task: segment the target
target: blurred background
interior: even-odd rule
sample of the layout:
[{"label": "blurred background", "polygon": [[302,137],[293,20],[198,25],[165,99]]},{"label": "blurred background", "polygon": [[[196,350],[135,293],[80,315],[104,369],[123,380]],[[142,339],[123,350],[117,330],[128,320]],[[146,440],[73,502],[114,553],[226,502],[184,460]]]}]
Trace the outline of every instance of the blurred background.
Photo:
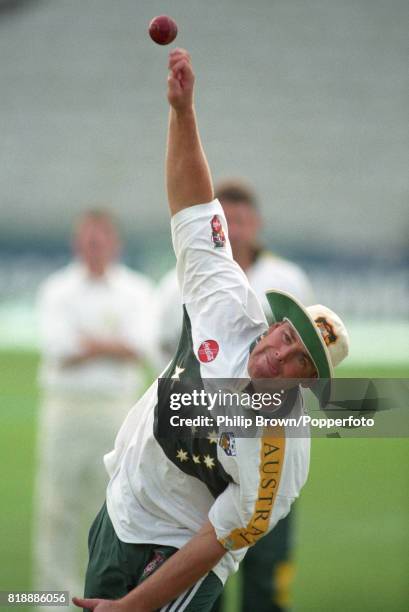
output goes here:
[{"label": "blurred background", "polygon": [[[71,228],[79,213],[100,204],[114,211],[123,232],[126,262],[156,281],[174,264],[163,176],[167,118],[166,84],[168,48],[155,45],[147,36],[147,25],[154,15],[165,13],[174,17],[180,29],[177,44],[191,50],[197,76],[197,106],[203,141],[214,177],[241,176],[250,180],[259,192],[266,247],[302,265],[311,279],[317,300],[335,309],[347,322],[351,335],[351,357],[340,373],[345,376],[408,377],[409,353],[408,77],[407,68],[409,3],[405,0],[255,0],[254,4],[242,0],[145,2],[97,0],[1,0],[0,5],[0,160],[0,376],[2,399],[0,418],[1,516],[0,590],[31,587],[30,542],[37,406],[38,327],[35,306],[37,287],[48,275],[69,261]],[[297,573],[294,591],[294,610],[407,610],[409,448],[406,440],[328,440],[314,441],[310,479],[301,501],[297,530]],[[238,577],[229,586],[229,612],[234,612],[239,583]]]}]

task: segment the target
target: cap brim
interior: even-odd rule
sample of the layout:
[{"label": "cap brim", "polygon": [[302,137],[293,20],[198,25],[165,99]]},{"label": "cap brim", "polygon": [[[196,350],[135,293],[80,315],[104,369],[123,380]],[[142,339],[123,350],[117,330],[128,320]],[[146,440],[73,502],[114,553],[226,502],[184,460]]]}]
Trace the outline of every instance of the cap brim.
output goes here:
[{"label": "cap brim", "polygon": [[304,306],[288,293],[276,290],[268,290],[266,295],[275,323],[287,318],[295,328],[312,359],[318,373],[318,378],[332,378],[334,373],[329,353],[324,341],[312,318]]}]

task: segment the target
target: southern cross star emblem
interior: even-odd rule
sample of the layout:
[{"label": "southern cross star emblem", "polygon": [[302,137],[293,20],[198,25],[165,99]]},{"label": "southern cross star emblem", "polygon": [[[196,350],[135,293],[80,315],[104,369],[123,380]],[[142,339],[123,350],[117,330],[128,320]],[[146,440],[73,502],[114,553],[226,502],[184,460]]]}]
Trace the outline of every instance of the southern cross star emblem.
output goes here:
[{"label": "southern cross star emblem", "polygon": [[176,366],[175,370],[172,376],[171,375],[171,379],[178,380],[179,380],[180,374],[182,374],[185,370],[185,368],[182,368],[178,366]]},{"label": "southern cross star emblem", "polygon": [[192,457],[193,461],[195,464],[199,464],[201,463],[200,459],[200,455],[197,455],[193,454]]},{"label": "southern cross star emblem", "polygon": [[208,455],[205,455],[203,459],[205,464],[207,468],[211,469],[215,466],[215,462],[213,458]]},{"label": "southern cross star emblem", "polygon": [[218,437],[219,437],[217,432],[213,430],[214,431],[209,432],[207,436],[209,443],[213,444],[217,444],[218,442]]},{"label": "southern cross star emblem", "polygon": [[179,449],[176,454],[176,456],[181,462],[188,461],[188,453],[182,449]]}]

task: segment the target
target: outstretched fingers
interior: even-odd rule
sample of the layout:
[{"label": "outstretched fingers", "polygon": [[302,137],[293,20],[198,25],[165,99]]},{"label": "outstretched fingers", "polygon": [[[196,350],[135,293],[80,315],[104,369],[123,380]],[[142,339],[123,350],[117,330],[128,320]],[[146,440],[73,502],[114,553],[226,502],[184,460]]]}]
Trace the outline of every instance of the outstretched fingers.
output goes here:
[{"label": "outstretched fingers", "polygon": [[99,603],[101,603],[101,599],[90,599],[84,598],[74,597],[73,596],[72,601],[77,607],[82,608],[86,608],[92,610],[94,610]]}]

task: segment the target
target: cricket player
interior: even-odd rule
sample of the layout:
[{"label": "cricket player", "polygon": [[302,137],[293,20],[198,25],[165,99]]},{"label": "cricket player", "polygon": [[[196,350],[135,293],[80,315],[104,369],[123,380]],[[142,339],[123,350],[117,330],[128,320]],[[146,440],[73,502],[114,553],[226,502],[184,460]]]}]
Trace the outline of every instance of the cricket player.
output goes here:
[{"label": "cricket player", "polygon": [[[272,287],[288,292],[305,305],[312,305],[312,287],[304,271],[297,265],[268,251],[262,247],[259,235],[262,223],[255,192],[247,183],[239,179],[226,179],[215,185],[215,195],[222,205],[227,220],[229,239],[234,259],[244,271],[250,284],[261,304],[268,322],[271,322],[271,310],[265,292]],[[242,576],[242,597],[241,608],[242,612],[251,612],[255,609],[259,612],[283,612],[288,608],[290,600],[290,587],[294,574],[292,547],[293,539],[293,512],[290,512],[269,534],[248,551],[241,566]],[[156,292],[157,309],[156,318],[158,325],[155,331],[155,354],[162,369],[173,356],[178,344],[183,323],[183,312],[176,268],[172,268],[159,283]],[[211,612],[218,612],[222,606],[220,599]]]},{"label": "cricket player", "polygon": [[[347,332],[339,317],[327,308],[317,305],[307,309],[285,292],[269,291],[268,297],[275,323],[269,327],[262,309],[241,267],[233,260],[223,208],[213,197],[212,179],[200,141],[193,102],[194,73],[187,51],[176,49],[170,53],[168,88],[170,113],[166,168],[168,199],[172,220],[172,235],[184,308],[183,333],[176,353],[160,382],[156,380],[128,415],[116,438],[114,450],[104,458],[110,477],[106,502],[94,522],[89,535],[90,558],[86,578],[84,598],[74,598],[75,605],[100,612],[120,610],[143,612],[158,610],[200,612],[209,611],[222,590],[226,578],[236,570],[248,547],[272,529],[286,515],[308,477],[309,437],[286,437],[286,427],[266,429],[261,438],[238,438],[229,445],[211,437],[178,439],[160,434],[172,392],[188,376],[202,382],[219,377],[250,381],[256,390],[264,379],[279,379],[280,386],[288,379],[330,378],[334,366],[346,356],[348,348]],[[287,391],[293,398],[292,414],[303,414],[301,393],[297,386]]]},{"label": "cricket player", "polygon": [[113,438],[130,408],[143,391],[143,361],[151,341],[149,320],[152,286],[148,279],[119,263],[120,239],[115,223],[107,211],[91,210],[83,214],[76,225],[73,243],[75,260],[46,279],[39,291],[38,308],[42,357],[40,372],[42,399],[38,426],[37,449],[39,461],[36,483],[34,517],[34,580],[36,589],[78,589],[82,585],[86,554],[85,537],[91,521],[105,496],[107,476],[99,458],[111,448]]}]

